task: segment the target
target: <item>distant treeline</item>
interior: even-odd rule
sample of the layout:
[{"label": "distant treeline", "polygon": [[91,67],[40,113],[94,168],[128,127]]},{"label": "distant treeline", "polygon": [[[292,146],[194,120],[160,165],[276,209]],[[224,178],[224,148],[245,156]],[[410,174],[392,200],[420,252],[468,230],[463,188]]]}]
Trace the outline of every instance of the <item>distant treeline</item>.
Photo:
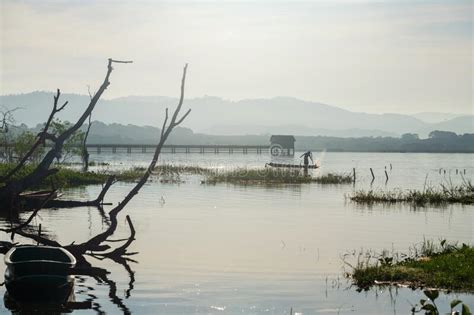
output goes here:
[{"label": "distant treeline", "polygon": [[[424,152],[474,153],[474,133],[459,135],[453,132],[436,130],[431,132],[427,139],[420,139],[417,134],[409,133],[404,134],[400,137],[364,137],[352,138],[321,136],[296,136],[295,147],[297,151],[311,150],[316,151],[324,150],[346,152]],[[160,134],[160,129],[155,127],[115,124],[106,124],[95,120],[92,124],[88,140],[89,144],[155,144]],[[178,144],[253,145],[270,145],[270,135],[214,135],[195,133],[190,129],[177,127],[166,143],[170,144]],[[22,125],[17,132],[28,131],[35,133],[40,130],[40,124],[31,130]]]},{"label": "distant treeline", "polygon": [[469,134],[457,135],[456,133],[443,131],[432,131],[427,139],[419,139],[418,134],[403,134],[400,138],[390,137],[374,137],[352,138],[325,137],[321,136],[297,136],[295,145],[297,150],[303,150],[310,149],[315,151],[328,150],[326,151],[355,152],[417,152],[440,153],[474,153],[474,134]]}]

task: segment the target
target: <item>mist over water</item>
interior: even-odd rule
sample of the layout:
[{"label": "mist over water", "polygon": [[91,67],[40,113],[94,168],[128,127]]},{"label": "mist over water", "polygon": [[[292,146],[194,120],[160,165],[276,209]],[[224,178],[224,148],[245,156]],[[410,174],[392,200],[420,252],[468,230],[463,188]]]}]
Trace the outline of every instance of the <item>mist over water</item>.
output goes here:
[{"label": "mist over water", "polygon": [[[460,183],[462,178],[454,170],[466,170],[465,178],[471,178],[474,171],[472,155],[464,154],[325,153],[313,153],[321,168],[312,175],[334,172],[351,172],[355,167],[358,180],[355,185],[321,185],[317,184],[262,186],[246,186],[227,184],[203,185],[199,175],[182,175],[180,184],[166,184],[152,179],[119,216],[119,227],[114,238],[127,238],[129,232],[124,215],[130,214],[137,231],[136,240],[129,249],[140,253],[133,257],[139,264],[130,263],[135,279],[129,298],[125,298],[131,280],[122,266],[106,261],[89,260],[109,270],[118,287],[117,294],[133,314],[289,314],[290,310],[306,314],[408,314],[411,306],[421,298],[422,292],[408,289],[380,288],[358,293],[343,276],[344,270],[351,270],[343,260],[343,255],[364,249],[407,252],[413,245],[427,239],[442,239],[470,243],[474,241],[474,206],[451,205],[444,207],[413,207],[409,205],[357,205],[343,197],[355,190],[370,188],[370,166],[376,175],[373,189],[415,188],[449,182]],[[103,229],[102,219],[95,208],[79,208],[64,210],[44,209],[37,220],[63,244],[85,240]],[[261,167],[271,160],[268,154],[162,154],[160,162],[178,165],[195,165],[222,170],[239,167]],[[79,302],[93,296],[100,309],[112,314],[121,312],[108,297],[109,287],[89,277],[81,276],[76,280],[75,297]],[[108,161],[111,165],[96,168],[124,169],[147,164],[151,154],[109,154],[91,155],[91,161]],[[99,193],[100,185],[64,190],[64,198],[90,200]],[[108,193],[106,201],[116,203],[134,184],[117,182]],[[456,294],[442,295],[438,304],[446,306],[456,296],[471,306],[474,302],[472,295]],[[388,170],[389,180],[386,186],[384,169]],[[354,258],[347,255],[346,262],[355,263]],[[298,151],[293,161],[299,164]],[[292,158],[282,158],[278,160],[291,162]]]},{"label": "mist over water", "polygon": [[[0,211],[0,226],[4,232],[0,245],[3,253],[34,241],[68,248],[78,261],[73,269],[63,261],[45,261],[63,249],[33,248],[39,262],[29,250],[14,263],[6,257],[8,269],[0,289],[0,313],[28,314],[31,300],[40,300],[40,313],[53,313],[45,300],[84,314],[280,314],[301,315],[324,314],[407,314],[425,295],[423,291],[393,286],[377,287],[362,292],[346,277],[360,261],[380,258],[381,251],[389,251],[383,263],[391,264],[428,241],[450,250],[451,243],[474,245],[474,212],[472,183],[474,176],[473,45],[473,2],[468,0],[357,0],[246,0],[62,1],[0,0]],[[389,196],[428,195],[450,203],[424,206],[405,203],[357,203],[349,196]],[[442,291],[436,301],[440,314],[448,314],[450,302],[457,298],[474,310],[474,295]],[[466,250],[464,246],[449,259],[454,279],[472,278],[470,258],[455,260]],[[302,151],[287,157],[291,150],[312,150],[316,166],[301,160]],[[273,166],[287,174],[277,180],[273,171],[262,184],[258,178]],[[124,179],[109,186],[115,178],[110,176],[105,185],[76,186],[80,183],[100,183],[109,173]],[[75,274],[74,294],[64,301],[71,274]],[[235,171],[248,178],[246,182],[235,176],[205,177]],[[439,271],[438,258],[413,256],[433,265]],[[149,151],[160,153],[158,163],[171,168],[157,167]],[[43,195],[55,199],[57,186],[63,200],[41,200]],[[136,183],[129,182],[148,167],[146,174]],[[300,171],[320,179],[288,175]],[[350,152],[436,152],[440,153],[354,153]],[[59,162],[69,154],[76,154],[71,163]],[[305,184],[276,184],[271,180],[299,182]],[[434,190],[446,187],[441,198]],[[55,204],[61,209],[40,209]],[[91,203],[98,207],[73,207]],[[35,188],[55,191],[27,191]],[[346,184],[326,184],[332,180]]]}]

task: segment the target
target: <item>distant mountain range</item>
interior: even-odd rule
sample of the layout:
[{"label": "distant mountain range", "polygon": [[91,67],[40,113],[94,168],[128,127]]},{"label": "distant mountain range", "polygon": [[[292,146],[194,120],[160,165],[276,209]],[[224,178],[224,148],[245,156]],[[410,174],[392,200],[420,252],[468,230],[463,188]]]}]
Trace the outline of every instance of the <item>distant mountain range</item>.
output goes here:
[{"label": "distant mountain range", "polygon": [[[440,113],[422,113],[411,116],[399,114],[372,114],[349,111],[338,107],[286,97],[277,97],[269,99],[252,99],[237,101],[230,101],[215,97],[206,96],[201,98],[186,99],[184,107],[192,109],[192,113],[183,125],[198,133],[204,133],[213,135],[288,134],[307,136],[314,136],[318,135],[343,137],[384,136],[399,136],[404,133],[416,133],[425,138],[433,130],[451,131],[459,134],[474,133],[474,115],[459,116]],[[120,98],[100,100],[93,115],[93,119],[108,123],[131,124],[141,126],[145,125],[159,127],[164,117],[165,108],[176,106],[178,99],[159,96],[129,96]],[[11,108],[22,107],[14,113],[17,123],[24,123],[31,127],[45,121],[52,105],[53,92],[33,92],[32,93],[0,96],[0,106]],[[67,107],[60,115],[60,119],[74,121],[88,104],[89,95],[65,94],[60,97],[62,101],[70,101]]]},{"label": "distant mountain range", "polygon": [[458,117],[463,116],[463,115],[449,113],[429,112],[420,112],[422,113],[417,113],[410,116],[412,116],[418,119],[428,123],[435,123],[447,121]]}]

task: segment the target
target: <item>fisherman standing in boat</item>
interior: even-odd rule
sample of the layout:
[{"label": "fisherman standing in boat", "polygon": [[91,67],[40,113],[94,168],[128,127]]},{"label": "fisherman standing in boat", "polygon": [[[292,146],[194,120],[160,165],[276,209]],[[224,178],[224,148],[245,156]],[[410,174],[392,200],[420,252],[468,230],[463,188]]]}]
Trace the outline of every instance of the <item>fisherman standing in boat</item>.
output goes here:
[{"label": "fisherman standing in boat", "polygon": [[304,153],[300,156],[300,158],[304,157],[304,171],[305,175],[308,175],[308,172],[309,160],[310,158],[313,165],[314,163],[312,156],[312,152],[310,151],[308,151]]}]

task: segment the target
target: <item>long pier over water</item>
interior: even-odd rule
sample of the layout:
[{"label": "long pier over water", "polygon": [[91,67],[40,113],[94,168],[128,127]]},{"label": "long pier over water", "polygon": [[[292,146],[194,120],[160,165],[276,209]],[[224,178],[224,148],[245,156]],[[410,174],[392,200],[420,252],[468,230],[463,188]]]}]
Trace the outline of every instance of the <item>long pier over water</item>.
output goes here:
[{"label": "long pier over water", "polygon": [[[163,146],[162,153],[198,153],[203,154],[208,153],[212,153],[216,154],[221,153],[226,153],[231,154],[235,153],[248,154],[265,154],[269,152],[270,145],[176,145],[171,144]],[[90,152],[99,154],[103,152],[112,153],[150,153],[154,152],[156,145],[154,144],[85,144]]]}]

